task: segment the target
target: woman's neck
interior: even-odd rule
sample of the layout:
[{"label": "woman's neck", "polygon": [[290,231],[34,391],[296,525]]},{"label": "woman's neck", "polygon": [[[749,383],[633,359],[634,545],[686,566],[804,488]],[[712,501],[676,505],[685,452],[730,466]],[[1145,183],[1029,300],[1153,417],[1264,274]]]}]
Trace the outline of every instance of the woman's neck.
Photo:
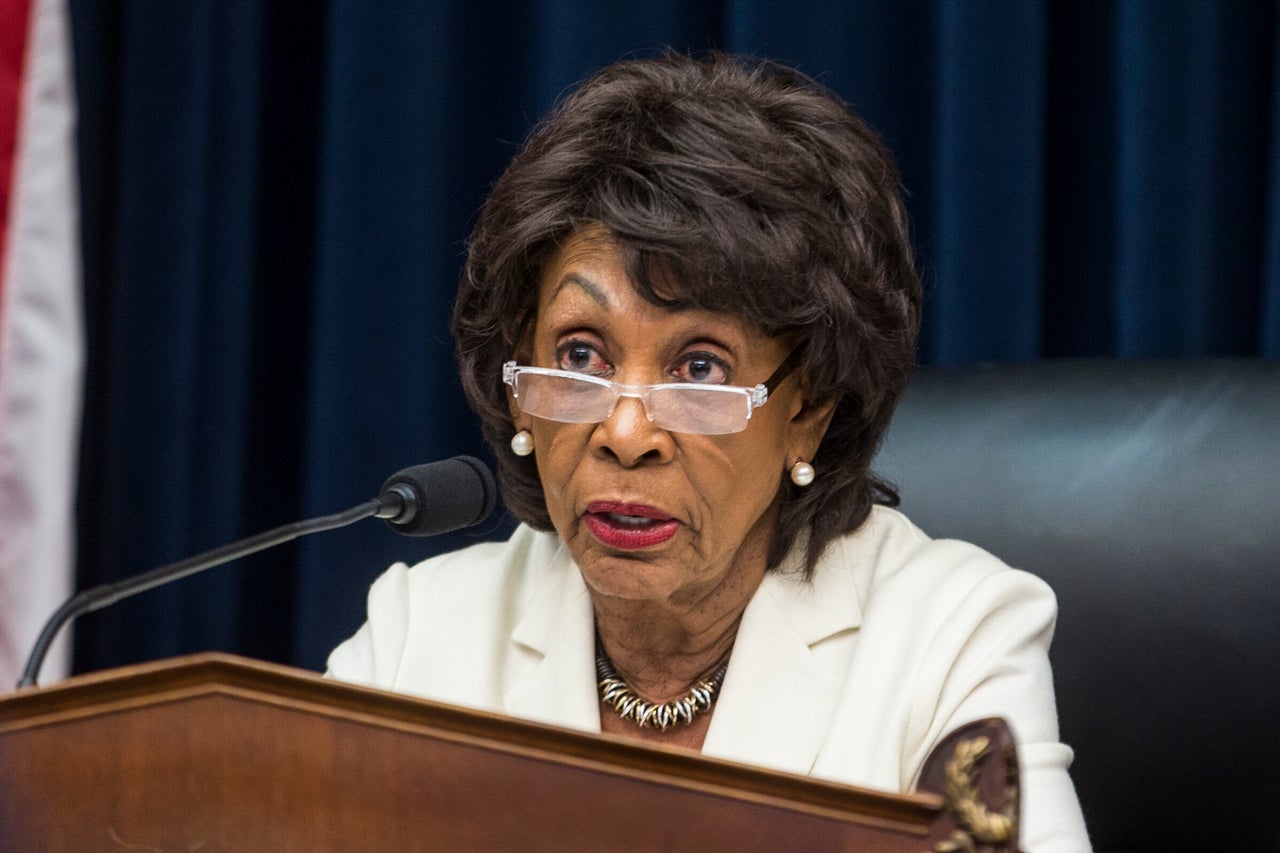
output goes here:
[{"label": "woman's neck", "polygon": [[607,612],[597,609],[597,630],[601,644],[619,676],[641,697],[652,702],[665,702],[685,695],[693,684],[706,677],[726,659],[735,639],[741,614],[727,622],[714,622],[696,630],[684,625],[663,624],[660,620],[640,618],[613,619],[601,614]]},{"label": "woman's neck", "polygon": [[[770,524],[760,524],[736,552],[728,572],[707,572],[719,581],[695,592],[686,587],[678,596],[666,599],[627,599],[591,590],[598,639],[614,670],[631,692],[650,703],[667,703],[688,697],[693,686],[716,671],[730,657],[744,613],[766,574]],[[700,751],[716,706],[694,716],[691,723],[671,726],[664,730],[652,727],[641,727],[601,700],[601,727],[606,733]]]},{"label": "woman's neck", "polygon": [[694,601],[679,602],[626,600],[593,594],[597,633],[602,646],[620,677],[641,697],[652,702],[665,702],[685,695],[691,686],[714,671],[727,658],[736,638],[743,613],[763,578],[763,565],[752,572],[731,572],[726,581]]}]

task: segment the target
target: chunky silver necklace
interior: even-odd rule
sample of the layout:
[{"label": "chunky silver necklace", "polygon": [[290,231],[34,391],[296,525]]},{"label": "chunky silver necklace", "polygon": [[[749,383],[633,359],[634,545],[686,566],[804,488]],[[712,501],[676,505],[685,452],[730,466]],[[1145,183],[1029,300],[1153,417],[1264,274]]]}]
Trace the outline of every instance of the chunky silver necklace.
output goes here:
[{"label": "chunky silver necklace", "polygon": [[697,715],[709,710],[714,703],[727,671],[728,657],[710,676],[695,683],[685,696],[665,703],[651,703],[639,697],[618,674],[597,636],[596,643],[596,666],[600,698],[606,704],[611,706],[624,720],[628,720],[643,728],[656,728],[664,732],[669,727],[690,724]]}]

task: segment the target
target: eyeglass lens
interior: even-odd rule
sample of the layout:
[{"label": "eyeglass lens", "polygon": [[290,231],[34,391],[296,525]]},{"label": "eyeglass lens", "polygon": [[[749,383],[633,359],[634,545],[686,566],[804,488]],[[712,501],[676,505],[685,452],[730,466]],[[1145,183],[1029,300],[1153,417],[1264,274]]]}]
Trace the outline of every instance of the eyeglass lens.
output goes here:
[{"label": "eyeglass lens", "polygon": [[[749,398],[739,390],[713,387],[657,386],[640,393],[648,416],[661,428],[677,432],[711,435],[733,433],[745,429],[749,416]],[[537,417],[560,422],[588,423],[605,421],[612,412],[618,395],[614,387],[571,376],[522,373],[517,378],[517,397],[521,410]]]}]

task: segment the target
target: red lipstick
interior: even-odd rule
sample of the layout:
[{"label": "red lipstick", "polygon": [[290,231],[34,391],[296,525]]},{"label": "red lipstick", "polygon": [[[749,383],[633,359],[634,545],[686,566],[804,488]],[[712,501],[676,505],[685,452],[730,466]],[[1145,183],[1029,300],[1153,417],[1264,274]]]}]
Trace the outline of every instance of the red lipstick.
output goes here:
[{"label": "red lipstick", "polygon": [[592,535],[605,546],[621,550],[636,550],[660,544],[672,538],[680,528],[680,523],[661,510],[649,506],[608,501],[596,501],[588,505],[584,518],[584,524]]}]

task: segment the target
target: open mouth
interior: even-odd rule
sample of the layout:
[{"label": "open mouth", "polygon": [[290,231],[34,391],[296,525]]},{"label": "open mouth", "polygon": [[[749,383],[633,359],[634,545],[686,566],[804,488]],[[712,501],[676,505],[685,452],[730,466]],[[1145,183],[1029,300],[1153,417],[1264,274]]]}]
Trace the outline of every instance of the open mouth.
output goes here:
[{"label": "open mouth", "polygon": [[631,550],[649,547],[663,543],[673,537],[680,527],[680,522],[658,509],[649,506],[599,501],[588,505],[584,518],[584,524],[592,535],[603,544],[610,547],[625,550]]}]

